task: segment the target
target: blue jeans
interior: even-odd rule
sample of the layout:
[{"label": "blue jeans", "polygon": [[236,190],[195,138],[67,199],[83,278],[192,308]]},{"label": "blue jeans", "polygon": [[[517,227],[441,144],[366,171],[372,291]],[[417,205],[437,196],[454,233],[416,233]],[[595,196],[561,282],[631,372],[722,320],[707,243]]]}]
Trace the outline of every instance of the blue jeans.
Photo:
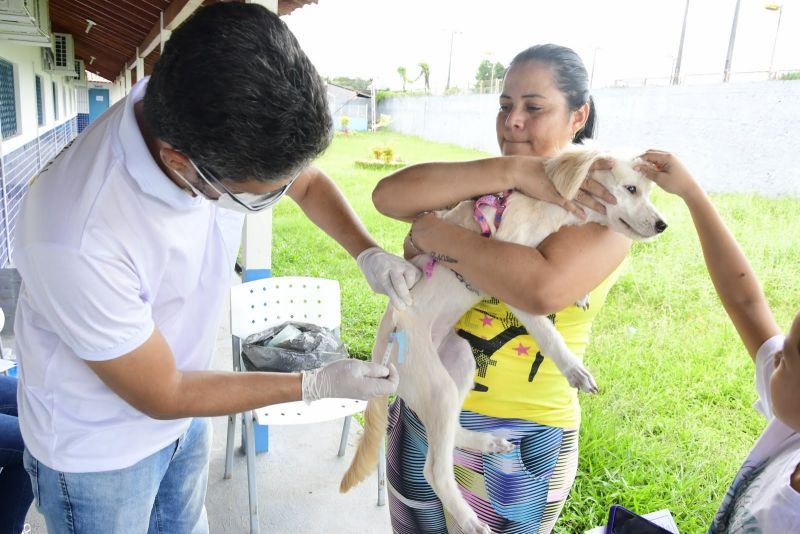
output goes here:
[{"label": "blue jeans", "polygon": [[8,376],[0,375],[0,466],[2,470],[0,474],[0,534],[20,534],[24,525],[24,521],[33,498],[30,481],[23,466],[23,454],[24,446],[17,416],[17,379]]},{"label": "blue jeans", "polygon": [[205,418],[194,418],[186,433],[163,449],[127,468],[103,472],[67,473],[53,470],[38,461],[26,450],[24,460],[26,469],[32,481],[38,509],[45,517],[49,534],[93,534],[100,533],[127,534],[208,534],[208,524],[204,503],[206,494],[211,433],[210,421]]}]

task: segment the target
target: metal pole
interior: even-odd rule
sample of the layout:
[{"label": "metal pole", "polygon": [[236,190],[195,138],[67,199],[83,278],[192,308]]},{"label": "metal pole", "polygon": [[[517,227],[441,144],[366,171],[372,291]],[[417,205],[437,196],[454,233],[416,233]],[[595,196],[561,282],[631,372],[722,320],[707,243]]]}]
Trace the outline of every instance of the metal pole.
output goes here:
[{"label": "metal pole", "polygon": [[377,104],[376,101],[375,78],[373,78],[371,85],[371,120],[372,124],[371,131],[377,131],[376,114],[376,108]]},{"label": "metal pole", "polygon": [[777,77],[774,73],[773,69],[775,52],[778,38],[781,19],[782,13],[782,6],[778,6],[777,10],[779,14],[778,15],[778,19],[771,55],[769,67],[769,74],[770,80]]},{"label": "metal pole", "polygon": [[686,0],[685,10],[684,15],[681,34],[678,52],[672,79],[672,85],[678,85],[680,82],[680,72],[682,57],[686,28],[688,14],[689,4],[690,0]]},{"label": "metal pole", "polygon": [[448,71],[445,91],[449,90],[450,86],[451,74],[452,54],[453,48],[453,40],[455,32],[453,30],[451,33],[450,45],[449,56],[448,67]]},{"label": "metal pole", "polygon": [[739,9],[741,0],[737,0],[735,10],[732,26],[729,43],[725,64],[723,78],[723,82],[729,82],[735,38],[738,20]]}]

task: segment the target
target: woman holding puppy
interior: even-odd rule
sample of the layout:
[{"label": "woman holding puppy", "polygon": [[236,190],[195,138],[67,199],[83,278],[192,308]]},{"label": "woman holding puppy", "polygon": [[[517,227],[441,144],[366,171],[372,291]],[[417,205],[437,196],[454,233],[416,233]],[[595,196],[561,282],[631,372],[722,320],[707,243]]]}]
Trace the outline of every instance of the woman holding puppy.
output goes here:
[{"label": "woman holding puppy", "polygon": [[[537,249],[489,239],[424,212],[448,207],[463,200],[514,189],[581,214],[581,208],[561,198],[543,172],[542,158],[554,155],[563,147],[592,137],[597,118],[588,89],[588,74],[579,57],[570,49],[555,45],[538,45],[517,54],[506,73],[496,123],[497,140],[503,157],[456,163],[428,163],[408,167],[380,181],[372,196],[377,209],[388,216],[413,222],[405,247],[408,254],[428,253],[440,262],[435,268],[450,268],[497,298],[486,299],[464,315],[442,346],[451,351],[471,350],[477,365],[474,388],[465,400],[460,423],[467,429],[488,431],[512,441],[517,447],[509,453],[484,455],[459,448],[454,455],[456,478],[468,502],[493,532],[549,532],[553,528],[572,485],[577,470],[580,411],[577,394],[552,362],[541,354],[534,339],[528,335],[504,302],[538,315],[550,315],[572,352],[582,358],[589,340],[592,321],[600,309],[631,244],[626,237],[595,224],[563,228],[545,240]],[[427,448],[424,429],[415,414],[399,399],[390,407],[388,472],[393,530],[396,534],[447,533],[453,524],[424,478],[423,469]],[[598,199],[614,203],[614,199],[597,183],[588,179],[576,200],[589,209],[604,210]],[[578,308],[574,302],[590,292],[590,308]]]}]

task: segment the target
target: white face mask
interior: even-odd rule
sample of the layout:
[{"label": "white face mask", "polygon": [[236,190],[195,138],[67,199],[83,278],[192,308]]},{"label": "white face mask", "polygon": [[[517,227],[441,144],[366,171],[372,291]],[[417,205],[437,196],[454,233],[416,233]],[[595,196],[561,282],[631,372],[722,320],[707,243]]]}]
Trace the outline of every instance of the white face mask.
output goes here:
[{"label": "white face mask", "polygon": [[[233,198],[227,193],[223,193],[216,201],[212,201],[217,207],[231,210],[247,214],[252,214],[267,208],[268,206],[259,210],[251,210],[242,205]],[[236,195],[241,200],[248,204],[248,196],[257,197],[257,195],[252,195],[248,193],[241,193]]]}]

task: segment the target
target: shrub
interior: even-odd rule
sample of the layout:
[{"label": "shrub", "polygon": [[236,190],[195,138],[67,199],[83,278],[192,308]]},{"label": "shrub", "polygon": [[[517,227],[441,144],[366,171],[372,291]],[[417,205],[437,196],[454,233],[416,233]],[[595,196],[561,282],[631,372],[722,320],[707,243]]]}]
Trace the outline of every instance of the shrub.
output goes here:
[{"label": "shrub", "polygon": [[399,159],[395,159],[395,153],[393,147],[388,146],[378,146],[371,149],[372,159],[368,160],[356,160],[354,165],[358,168],[384,170],[400,168],[407,164]]},{"label": "shrub", "polygon": [[393,161],[394,159],[394,151],[392,147],[386,146],[383,150],[381,158],[385,163],[389,163]]},{"label": "shrub", "polygon": [[381,160],[386,163],[391,163],[394,159],[395,154],[393,148],[389,146],[379,146],[372,149],[373,160]]}]

